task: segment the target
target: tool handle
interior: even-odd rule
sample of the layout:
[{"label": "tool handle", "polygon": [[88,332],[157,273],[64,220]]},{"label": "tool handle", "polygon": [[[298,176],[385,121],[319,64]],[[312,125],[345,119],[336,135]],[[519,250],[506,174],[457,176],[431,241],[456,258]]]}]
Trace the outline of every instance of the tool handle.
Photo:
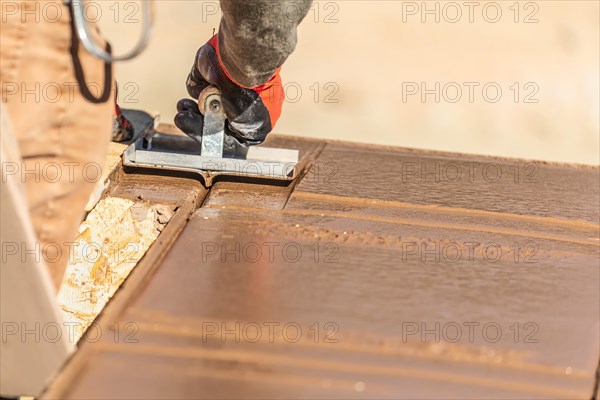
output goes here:
[{"label": "tool handle", "polygon": [[209,102],[215,106],[214,100],[218,102],[218,107],[221,108],[222,106],[221,100],[220,91],[216,86],[210,85],[203,90],[200,94],[198,100],[198,104],[199,110],[202,115],[206,115],[206,108],[210,106]]}]

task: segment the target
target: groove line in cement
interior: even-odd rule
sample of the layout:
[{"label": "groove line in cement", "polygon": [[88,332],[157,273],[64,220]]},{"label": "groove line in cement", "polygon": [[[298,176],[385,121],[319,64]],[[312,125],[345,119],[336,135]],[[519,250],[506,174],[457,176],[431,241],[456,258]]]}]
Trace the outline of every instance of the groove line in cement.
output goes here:
[{"label": "groove line in cement", "polygon": [[382,366],[364,363],[339,362],[325,360],[317,358],[303,358],[248,351],[233,351],[226,349],[211,349],[187,346],[177,348],[157,345],[145,345],[127,346],[122,344],[106,343],[100,343],[99,348],[105,352],[137,354],[144,356],[156,356],[180,359],[206,359],[215,361],[246,362],[255,364],[259,359],[261,363],[282,366],[324,370],[322,371],[341,372],[401,378],[411,378],[476,386],[541,395],[554,396],[561,396],[565,398],[584,398],[589,397],[589,393],[564,389],[548,385],[542,386],[499,379],[483,378],[460,374],[395,367]]},{"label": "groove line in cement", "polygon": [[[431,352],[418,352],[413,349],[395,348],[386,348],[379,346],[355,342],[338,342],[333,345],[328,345],[308,340],[304,341],[301,340],[293,344],[311,348],[327,349],[332,351],[362,353],[386,356],[400,356],[410,358],[443,361],[476,365],[483,365],[496,368],[503,368],[555,376],[565,377],[565,369],[557,366],[521,362],[499,363],[490,359],[485,359],[475,356],[459,360]],[[204,338],[200,329],[185,329],[183,322],[179,326],[155,321],[152,323],[136,322],[139,332],[143,332],[161,334],[181,337]],[[568,378],[589,378],[590,374],[584,370],[572,369],[569,374]],[[275,344],[284,345],[288,343],[277,335],[273,342],[267,344]],[[457,346],[448,343],[446,347]],[[457,351],[462,350],[459,345]],[[204,320],[211,320],[209,317]]]},{"label": "groove line in cement", "polygon": [[375,206],[383,208],[414,209],[413,210],[465,215],[472,216],[485,216],[508,219],[512,219],[556,226],[562,226],[600,230],[600,225],[593,224],[585,221],[577,220],[569,220],[560,218],[524,215],[501,212],[471,209],[433,205],[424,205],[394,201],[377,199],[340,196],[300,191],[293,192],[293,197],[321,202],[351,204],[361,206]]},{"label": "groove line in cement", "polygon": [[[595,238],[591,238],[584,240],[553,235],[548,235],[531,232],[527,232],[509,229],[501,229],[469,225],[465,225],[446,223],[439,223],[389,217],[367,215],[353,212],[334,212],[326,210],[303,210],[285,209],[277,212],[282,214],[293,215],[316,216],[346,218],[377,222],[433,228],[441,229],[460,230],[481,233],[490,233],[511,236],[515,236],[570,243],[596,247],[600,247],[600,242]],[[215,206],[209,205],[205,208],[224,209],[228,209],[252,212],[271,213],[273,211],[250,207],[228,206]]]}]

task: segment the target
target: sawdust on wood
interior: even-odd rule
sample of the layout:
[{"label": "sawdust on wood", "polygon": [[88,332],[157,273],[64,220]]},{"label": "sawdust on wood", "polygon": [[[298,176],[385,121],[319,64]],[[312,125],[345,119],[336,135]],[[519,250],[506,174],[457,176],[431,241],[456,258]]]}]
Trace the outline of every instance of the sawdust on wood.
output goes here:
[{"label": "sawdust on wood", "polygon": [[70,328],[72,340],[77,341],[101,311],[154,241],[173,215],[173,210],[166,205],[144,203],[121,198],[107,197],[99,202],[80,226],[78,236],[71,248],[69,261],[58,297],[59,304],[63,312],[64,321]]}]

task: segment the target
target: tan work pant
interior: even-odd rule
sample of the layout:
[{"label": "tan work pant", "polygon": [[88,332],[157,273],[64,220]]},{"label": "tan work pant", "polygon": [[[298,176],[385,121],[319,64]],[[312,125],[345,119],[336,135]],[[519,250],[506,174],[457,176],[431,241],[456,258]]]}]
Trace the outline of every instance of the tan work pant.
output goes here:
[{"label": "tan work pant", "polygon": [[[70,11],[63,1],[9,1],[1,0],[0,55],[0,79],[3,110],[12,127],[12,132],[1,132],[2,135],[14,135],[20,152],[21,161],[4,167],[4,174],[16,174],[24,185],[29,210],[37,238],[36,249],[49,268],[55,286],[59,288],[69,256],[69,248],[74,240],[89,197],[100,177],[112,128],[113,87],[111,67],[88,53],[73,36],[70,20]],[[30,256],[31,249],[21,249],[17,257],[7,257],[6,262],[16,263],[24,256]],[[2,237],[3,242],[11,239]]]}]

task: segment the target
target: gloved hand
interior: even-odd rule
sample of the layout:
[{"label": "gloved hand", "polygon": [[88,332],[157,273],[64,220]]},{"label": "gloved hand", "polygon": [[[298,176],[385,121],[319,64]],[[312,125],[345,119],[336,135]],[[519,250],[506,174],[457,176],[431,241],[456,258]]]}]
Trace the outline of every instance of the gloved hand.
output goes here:
[{"label": "gloved hand", "polygon": [[[273,75],[266,83],[252,88],[244,87],[233,80],[225,69],[219,55],[218,44],[218,35],[214,35],[197,53],[195,61],[187,81],[187,91],[197,101],[203,89],[212,84],[220,89],[222,102],[227,119],[225,130],[225,153],[229,155],[245,154],[248,146],[262,143],[273,128],[281,113],[282,104],[284,99],[284,93],[278,68]],[[194,139],[201,142],[203,122],[203,117],[200,113],[196,101],[188,99],[181,99],[177,105],[178,112],[174,121],[177,127]]]}]

